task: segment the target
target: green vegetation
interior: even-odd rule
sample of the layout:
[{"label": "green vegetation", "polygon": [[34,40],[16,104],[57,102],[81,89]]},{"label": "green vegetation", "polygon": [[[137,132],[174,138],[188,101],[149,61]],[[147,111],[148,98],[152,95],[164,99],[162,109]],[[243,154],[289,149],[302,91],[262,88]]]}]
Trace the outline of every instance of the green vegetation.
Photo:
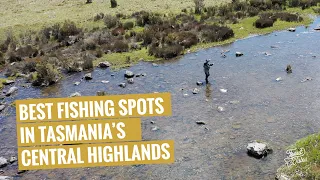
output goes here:
[{"label": "green vegetation", "polygon": [[[236,40],[254,34],[262,34],[294,26],[311,23],[311,20],[306,13],[312,13],[318,0],[310,0],[306,3],[299,0],[263,0],[250,0],[246,1],[234,0],[230,3],[217,4],[218,0],[210,3],[204,0],[196,0],[181,2],[179,6],[173,6],[177,1],[169,1],[171,6],[162,11],[155,10],[145,11],[124,11],[123,8],[133,8],[129,5],[133,2],[113,1],[106,3],[110,12],[105,11],[88,15],[89,11],[80,11],[80,9],[92,8],[102,2],[94,1],[90,3],[77,3],[70,1],[61,3],[58,9],[64,9],[65,4],[73,5],[68,10],[68,20],[48,23],[48,18],[41,21],[41,26],[31,23],[36,31],[19,32],[19,28],[9,23],[10,19],[6,19],[4,28],[7,30],[14,26],[15,31],[8,31],[0,45],[0,65],[5,66],[5,76],[15,76],[19,73],[26,75],[31,74],[37,74],[37,77],[25,76],[36,85],[51,85],[57,81],[61,72],[58,68],[68,73],[91,69],[101,61],[109,61],[114,69],[130,66],[141,60],[171,59],[180,56],[186,52],[232,42]],[[78,8],[78,15],[74,17],[73,8]],[[61,12],[52,4],[53,11]],[[28,25],[21,27],[23,31],[31,26]],[[189,3],[192,5],[185,7],[184,5]],[[181,7],[180,12],[176,7]],[[142,3],[143,6],[149,3]]]},{"label": "green vegetation", "polygon": [[320,143],[320,133],[318,134],[311,135],[298,141],[293,145],[288,148],[291,149],[297,149],[298,151],[302,149],[302,148],[305,149],[305,154],[302,158],[306,158],[306,162],[296,163],[296,165],[288,166],[285,165],[278,169],[278,174],[282,174],[287,176],[291,178],[290,179],[294,180],[307,179],[320,179],[320,147],[319,149]]}]

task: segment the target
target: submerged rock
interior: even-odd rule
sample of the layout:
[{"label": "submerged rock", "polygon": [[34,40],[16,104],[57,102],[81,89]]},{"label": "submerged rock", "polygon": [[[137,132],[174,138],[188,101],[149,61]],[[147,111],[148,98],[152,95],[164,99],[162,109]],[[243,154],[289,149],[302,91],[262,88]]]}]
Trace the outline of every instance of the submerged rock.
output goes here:
[{"label": "submerged rock", "polygon": [[126,71],[124,76],[127,78],[133,78],[134,77],[134,73],[130,71],[126,70],[128,71]]},{"label": "submerged rock", "polygon": [[101,68],[107,68],[111,66],[111,64],[107,61],[103,62],[100,62],[98,66]]},{"label": "submerged rock", "polygon": [[288,31],[291,32],[295,32],[296,30],[296,28],[289,28]]},{"label": "submerged rock", "polygon": [[109,81],[103,80],[102,79],[101,83],[105,84],[109,83]]},{"label": "submerged rock", "polygon": [[3,105],[0,105],[0,112],[4,110],[5,109],[5,105],[1,104]]},{"label": "submerged rock", "polygon": [[92,79],[92,74],[90,73],[88,73],[84,75],[84,79],[87,80],[92,80],[93,78]]},{"label": "submerged rock", "polygon": [[80,85],[80,82],[75,82],[74,85],[76,86]]},{"label": "submerged rock", "polygon": [[134,79],[132,78],[130,78],[126,81],[130,84],[134,84]]},{"label": "submerged rock", "polygon": [[301,82],[303,83],[309,81],[313,80],[312,79],[311,77],[308,77],[304,78]]},{"label": "submerged rock", "polygon": [[224,112],[225,110],[225,108],[221,106],[218,106],[217,109],[218,112]]},{"label": "submerged rock", "polygon": [[18,91],[18,88],[14,86],[10,88],[6,94],[6,96],[10,96],[17,91]]},{"label": "submerged rock", "polygon": [[197,94],[201,91],[197,88],[194,88],[192,92],[193,94]]},{"label": "submerged rock", "polygon": [[152,63],[153,68],[154,67],[158,67],[159,65],[155,63]]},{"label": "submerged rock", "polygon": [[223,93],[227,93],[228,90],[226,89],[220,89],[220,92]]},{"label": "submerged rock", "polygon": [[199,81],[195,83],[199,86],[205,85],[204,84],[204,83],[200,81]]},{"label": "submerged rock", "polygon": [[5,176],[0,176],[0,180],[13,180],[14,178],[13,177]]},{"label": "submerged rock", "polygon": [[279,77],[275,80],[278,82],[282,81],[283,79],[280,77]]},{"label": "submerged rock", "polygon": [[240,57],[244,55],[242,52],[236,52],[236,57]]},{"label": "submerged rock", "polygon": [[207,124],[203,121],[196,121],[196,124],[200,125],[204,125]]},{"label": "submerged rock", "polygon": [[106,93],[103,91],[99,91],[95,94],[98,96],[105,96]]},{"label": "submerged rock", "polygon": [[269,154],[272,153],[272,149],[265,143],[261,143],[261,142],[254,141],[254,142],[248,144],[247,147],[247,151],[248,155],[252,156],[259,159],[265,157]]},{"label": "submerged rock", "polygon": [[126,87],[126,83],[121,83],[117,86],[124,88]]},{"label": "submerged rock", "polygon": [[291,65],[287,65],[286,71],[288,74],[292,73],[292,69]]},{"label": "submerged rock", "polygon": [[13,163],[18,160],[17,159],[15,156],[11,156],[9,160],[10,163]]},{"label": "submerged rock", "polygon": [[78,92],[74,92],[76,93],[72,93],[69,97],[78,97],[82,95]]},{"label": "submerged rock", "polygon": [[2,157],[0,157],[0,168],[7,166],[8,162],[8,160],[6,158]]}]

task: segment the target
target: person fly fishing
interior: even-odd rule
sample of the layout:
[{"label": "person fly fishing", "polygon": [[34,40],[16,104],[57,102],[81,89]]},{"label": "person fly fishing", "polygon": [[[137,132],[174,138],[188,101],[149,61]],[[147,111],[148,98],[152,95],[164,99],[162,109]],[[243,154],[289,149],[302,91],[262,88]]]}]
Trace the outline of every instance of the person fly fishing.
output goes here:
[{"label": "person fly fishing", "polygon": [[206,59],[206,61],[203,66],[204,68],[204,70],[206,78],[206,83],[208,84],[209,83],[208,78],[210,75],[210,71],[209,73],[210,67],[211,66],[213,66],[213,64],[210,64],[208,59],[207,61]]}]

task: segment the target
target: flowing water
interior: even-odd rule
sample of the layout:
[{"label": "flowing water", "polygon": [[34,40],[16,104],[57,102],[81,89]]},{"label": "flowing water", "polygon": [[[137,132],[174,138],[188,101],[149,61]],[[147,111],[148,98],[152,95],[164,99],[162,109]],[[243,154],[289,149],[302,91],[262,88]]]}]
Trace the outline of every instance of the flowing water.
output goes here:
[{"label": "flowing water", "polygon": [[[144,165],[134,166],[47,170],[30,171],[15,177],[23,179],[148,179],[225,179],[274,179],[276,170],[284,161],[286,147],[303,137],[313,133],[319,132],[320,126],[319,113],[320,103],[319,97],[320,79],[320,33],[312,29],[320,25],[319,17],[309,28],[298,27],[296,32],[281,31],[262,36],[253,37],[237,41],[229,45],[202,50],[195,53],[188,54],[177,60],[160,62],[158,67],[154,67],[151,63],[142,62],[128,69],[136,73],[147,73],[145,77],[135,78],[135,83],[124,88],[117,87],[119,83],[124,81],[123,77],[124,71],[112,72],[108,70],[96,69],[92,72],[93,81],[82,81],[78,87],[72,84],[80,80],[84,73],[79,73],[67,76],[59,83],[49,88],[26,88],[20,87],[18,93],[12,97],[5,99],[9,103],[17,99],[55,97],[68,97],[71,93],[79,92],[84,96],[90,96],[95,95],[97,91],[105,91],[110,94],[129,94],[161,92],[170,92],[172,96],[173,117],[142,118],[143,140],[158,140],[173,139],[175,143],[175,163],[170,165]],[[15,109],[11,107],[6,109],[0,117],[0,155],[6,157],[17,154],[15,120]],[[262,140],[268,142],[272,145],[274,153],[265,158],[260,160],[249,157],[246,153],[246,145],[253,140]],[[195,82],[204,79],[203,64],[206,59],[210,59],[214,64],[211,69],[210,84],[198,87]],[[4,167],[4,175],[15,176],[17,169],[17,163]],[[285,70],[288,63],[293,67],[293,73],[288,75]],[[222,58],[220,52],[230,48],[226,58]],[[235,58],[235,51],[243,52],[244,56]],[[200,93],[195,95],[191,93],[194,88],[200,88]],[[206,122],[206,126],[200,126],[195,123],[200,120]],[[218,112],[217,106],[225,107],[225,112]],[[307,77],[312,77],[312,81],[300,82]],[[222,93],[219,89],[227,89],[228,93]],[[284,81],[276,82],[277,77],[281,77]],[[155,126],[159,127],[158,131],[150,130]],[[109,80],[108,84],[101,83],[102,80]],[[266,56],[263,52],[269,52],[272,56]],[[155,125],[149,122],[155,121]]]}]

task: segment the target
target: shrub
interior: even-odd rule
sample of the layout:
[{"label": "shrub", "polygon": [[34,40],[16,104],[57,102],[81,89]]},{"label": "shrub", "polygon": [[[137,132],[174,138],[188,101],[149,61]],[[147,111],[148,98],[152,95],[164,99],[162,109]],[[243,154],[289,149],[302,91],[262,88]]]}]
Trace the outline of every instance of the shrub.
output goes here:
[{"label": "shrub", "polygon": [[202,33],[201,32],[201,36],[203,40],[203,41],[208,42],[214,42],[223,41],[235,36],[233,30],[228,27],[223,26],[211,25],[204,25],[199,28],[199,29]]},{"label": "shrub", "polygon": [[156,32],[149,28],[149,29],[144,30],[141,37],[143,41],[143,45],[148,45],[152,43],[154,36]]},{"label": "shrub", "polygon": [[83,57],[84,61],[82,65],[82,67],[84,70],[88,70],[93,68],[93,59],[86,55]]},{"label": "shrub", "polygon": [[111,8],[115,8],[119,5],[117,5],[117,1],[115,0],[110,0],[111,6]]},{"label": "shrub", "polygon": [[254,7],[250,7],[252,6],[248,7],[247,13],[249,17],[250,15],[250,17],[257,16],[259,13],[259,9]]},{"label": "shrub", "polygon": [[84,40],[84,49],[89,50],[95,50],[97,46],[96,43],[95,39],[92,37],[90,37]]},{"label": "shrub", "polygon": [[192,46],[197,44],[198,42],[198,36],[191,32],[178,32],[180,33],[175,33],[169,34],[166,38],[166,43],[169,44],[180,44],[180,45],[185,47],[186,48],[190,48]]},{"label": "shrub", "polygon": [[215,6],[210,6],[208,7],[207,8],[207,15],[210,16],[215,16],[217,10]]},{"label": "shrub", "polygon": [[5,63],[5,61],[3,53],[0,51],[0,65],[4,65]]},{"label": "shrub", "polygon": [[116,17],[109,15],[105,15],[104,20],[104,24],[105,22],[106,27],[110,29],[116,27],[118,25],[119,21],[120,20]]},{"label": "shrub", "polygon": [[113,51],[116,52],[127,52],[129,50],[129,46],[128,43],[125,42],[121,40],[117,40],[117,42],[116,40],[113,46]]},{"label": "shrub", "polygon": [[75,23],[69,20],[66,20],[62,26],[60,30],[60,36],[61,34],[60,40],[63,40],[70,36],[74,36],[79,34],[81,31],[81,29],[77,27]]},{"label": "shrub", "polygon": [[10,51],[7,52],[7,55],[9,63],[15,62],[22,61],[22,58],[15,53],[15,52],[10,50]]},{"label": "shrub", "polygon": [[105,14],[104,16],[104,13],[98,13],[100,14],[96,14],[94,17],[94,21],[98,21],[104,18]]},{"label": "shrub", "polygon": [[38,50],[31,47],[33,46],[29,45],[26,45],[28,46],[23,46],[18,48],[16,52],[16,55],[22,58],[25,57],[36,57],[38,54]]},{"label": "shrub", "polygon": [[113,29],[111,33],[112,33],[113,36],[117,36],[125,34],[125,31],[123,27],[119,27],[114,29]]},{"label": "shrub", "polygon": [[194,0],[195,6],[195,14],[201,14],[203,9],[204,9],[204,0]]},{"label": "shrub", "polygon": [[134,22],[130,21],[128,21],[124,23],[123,28],[126,30],[132,29],[134,26]]},{"label": "shrub", "polygon": [[86,3],[87,4],[93,3],[92,2],[92,0],[87,0]]},{"label": "shrub", "polygon": [[149,49],[149,53],[150,55],[154,55],[155,57],[168,59],[169,58],[173,58],[180,55],[183,50],[183,47],[180,45],[166,45],[161,47],[155,46],[157,45],[152,45]]},{"label": "shrub", "polygon": [[293,14],[285,12],[280,12],[282,13],[276,13],[275,16],[281,20],[283,21],[292,22],[299,22],[303,20],[303,18],[295,14]]},{"label": "shrub", "polygon": [[261,28],[272,27],[274,22],[272,19],[268,18],[261,18],[257,20],[256,20],[255,24],[254,22],[256,28]]},{"label": "shrub", "polygon": [[22,72],[25,74],[27,74],[31,72],[35,72],[36,71],[37,59],[35,59],[29,58],[25,60],[24,63],[23,67],[22,68]]},{"label": "shrub", "polygon": [[37,64],[36,69],[37,75],[36,79],[32,84],[35,86],[48,86],[53,84],[56,83],[59,74],[55,66],[47,61],[47,59],[43,59],[40,63]]}]

